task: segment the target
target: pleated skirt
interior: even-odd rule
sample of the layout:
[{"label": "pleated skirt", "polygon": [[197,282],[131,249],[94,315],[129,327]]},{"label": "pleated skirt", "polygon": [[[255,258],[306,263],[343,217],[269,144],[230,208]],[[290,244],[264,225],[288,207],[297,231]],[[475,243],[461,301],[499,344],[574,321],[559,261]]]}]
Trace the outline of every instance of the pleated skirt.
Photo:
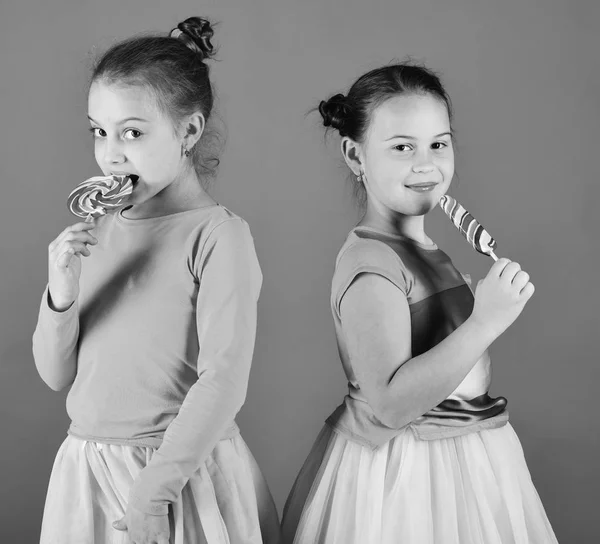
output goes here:
[{"label": "pleated skirt", "polygon": [[283,516],[283,544],[553,544],[557,541],[529,473],[520,443],[511,425],[456,437],[434,440],[419,440],[409,428],[377,450],[372,450],[348,439],[327,426],[323,428],[288,497]]},{"label": "pleated skirt", "polygon": [[[40,544],[128,544],[127,534],[113,528],[112,523],[124,516],[131,486],[136,477],[151,459],[154,449],[146,447],[101,444],[68,436],[59,449],[50,478],[41,531]],[[183,488],[180,498],[170,507],[171,544],[279,544],[280,531],[276,509],[265,481],[252,455],[239,433],[233,438],[220,441],[211,454]]]}]

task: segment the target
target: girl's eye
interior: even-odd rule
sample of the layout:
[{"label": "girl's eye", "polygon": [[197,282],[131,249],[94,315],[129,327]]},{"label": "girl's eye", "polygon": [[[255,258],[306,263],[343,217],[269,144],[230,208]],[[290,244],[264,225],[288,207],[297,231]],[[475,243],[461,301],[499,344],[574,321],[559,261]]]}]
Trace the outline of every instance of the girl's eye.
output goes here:
[{"label": "girl's eye", "polygon": [[90,131],[93,135],[94,138],[101,138],[106,137],[106,132],[102,129],[98,127],[92,127],[91,126]]},{"label": "girl's eye", "polygon": [[405,152],[411,149],[411,146],[407,144],[399,144],[395,146],[394,145],[394,149],[401,152]]},{"label": "girl's eye", "polygon": [[142,134],[139,130],[133,129],[127,129],[124,133],[124,137],[125,139],[134,140],[139,138]]},{"label": "girl's eye", "polygon": [[432,145],[432,149],[436,150],[440,150],[444,148],[448,147],[448,144],[444,142],[434,142]]}]

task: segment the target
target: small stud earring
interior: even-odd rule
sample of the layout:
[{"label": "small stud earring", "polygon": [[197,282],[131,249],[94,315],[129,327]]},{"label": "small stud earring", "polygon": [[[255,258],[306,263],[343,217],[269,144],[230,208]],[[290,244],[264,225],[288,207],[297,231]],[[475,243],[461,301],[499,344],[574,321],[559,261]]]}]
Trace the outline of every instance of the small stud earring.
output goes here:
[{"label": "small stud earring", "polygon": [[191,156],[190,155],[190,150],[188,149],[184,149],[184,155],[187,157]]},{"label": "small stud earring", "polygon": [[362,171],[356,176],[357,181],[360,183],[364,183],[364,175]]}]

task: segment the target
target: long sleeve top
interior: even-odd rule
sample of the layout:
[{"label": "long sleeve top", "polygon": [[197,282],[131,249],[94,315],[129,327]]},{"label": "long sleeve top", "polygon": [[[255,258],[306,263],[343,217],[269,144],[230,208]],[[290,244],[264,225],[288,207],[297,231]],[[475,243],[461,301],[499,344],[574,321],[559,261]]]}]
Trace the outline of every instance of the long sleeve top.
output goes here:
[{"label": "long sleeve top", "polygon": [[[91,256],[82,259],[79,297],[67,311],[55,312],[49,306],[47,289],[43,296],[33,340],[34,359],[40,375],[52,388],[73,382],[67,398],[67,410],[71,423],[68,433],[87,440],[158,448],[133,484],[129,500],[136,508],[150,514],[166,515],[168,504],[175,501],[186,483],[220,439],[233,435],[237,429],[234,419],[245,399],[256,333],[257,303],[263,279],[247,223],[219,204],[198,209],[150,219],[130,220],[117,213],[100,219],[93,233],[100,242],[91,248]],[[65,370],[76,368],[75,375],[65,377]]]}]

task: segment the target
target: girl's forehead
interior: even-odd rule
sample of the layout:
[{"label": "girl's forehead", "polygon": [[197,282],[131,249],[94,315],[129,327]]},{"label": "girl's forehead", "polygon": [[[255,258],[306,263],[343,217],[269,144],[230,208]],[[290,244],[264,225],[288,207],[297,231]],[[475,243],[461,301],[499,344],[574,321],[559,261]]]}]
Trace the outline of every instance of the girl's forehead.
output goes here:
[{"label": "girl's forehead", "polygon": [[425,137],[450,131],[450,121],[446,105],[439,99],[431,95],[413,95],[400,95],[390,98],[381,104],[372,112],[369,129],[371,136],[385,139],[403,135],[415,137]]},{"label": "girl's forehead", "polygon": [[118,120],[124,118],[141,118],[150,121],[156,119],[160,116],[155,97],[145,87],[134,85],[126,85],[97,81],[91,85],[88,98],[88,114],[93,118],[101,117],[108,121]]}]

